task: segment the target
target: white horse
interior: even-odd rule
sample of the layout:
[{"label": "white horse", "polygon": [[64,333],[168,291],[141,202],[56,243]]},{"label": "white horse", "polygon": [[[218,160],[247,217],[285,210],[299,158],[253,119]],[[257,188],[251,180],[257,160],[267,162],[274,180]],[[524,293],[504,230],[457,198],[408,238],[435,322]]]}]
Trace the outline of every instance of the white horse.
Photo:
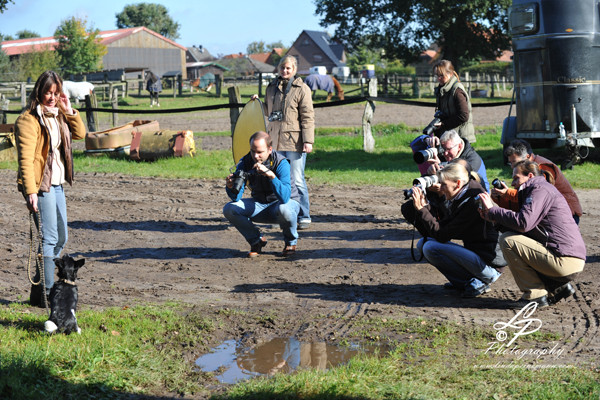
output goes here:
[{"label": "white horse", "polygon": [[69,97],[78,100],[84,100],[86,95],[91,95],[94,89],[94,85],[89,82],[80,82],[68,81],[64,80],[63,83],[63,93]]}]

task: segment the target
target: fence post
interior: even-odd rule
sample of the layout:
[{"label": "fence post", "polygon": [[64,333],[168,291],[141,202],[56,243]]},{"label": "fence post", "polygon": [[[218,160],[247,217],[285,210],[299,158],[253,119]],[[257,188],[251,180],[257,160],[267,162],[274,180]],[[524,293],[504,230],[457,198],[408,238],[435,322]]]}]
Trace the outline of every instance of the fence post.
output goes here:
[{"label": "fence post", "polygon": [[[363,134],[363,147],[365,151],[370,153],[374,151],[375,142],[372,133],[371,128],[371,124],[375,109],[375,104],[370,98],[365,106],[365,109],[362,120]],[[368,82],[368,97],[377,97],[377,78],[371,78]]]},{"label": "fence post", "polygon": [[493,98],[495,97],[495,79],[495,75],[493,74],[490,75],[491,88],[490,97]]},{"label": "fence post", "polygon": [[388,79],[389,79],[387,72],[384,76],[384,79],[382,87],[383,93],[385,95],[389,94],[388,93],[388,87],[389,83]]},{"label": "fence post", "polygon": [[4,95],[2,93],[0,96],[0,124],[6,124],[7,122],[7,114],[3,111],[8,111],[9,105],[10,100],[6,99]]},{"label": "fence post", "polygon": [[412,75],[413,81],[413,89],[412,87],[414,97],[420,98],[420,93],[417,75],[415,74]]},{"label": "fence post", "polygon": [[[111,104],[113,110],[119,109],[118,108],[118,88],[114,88],[112,93]],[[112,126],[114,127],[118,125],[118,114],[113,112],[112,115]]]},{"label": "fence post", "polygon": [[222,85],[223,79],[222,75],[218,74],[215,77],[216,93],[217,97],[219,97],[220,99],[222,92]]},{"label": "fence post", "polygon": [[86,114],[86,118],[88,126],[88,132],[94,132],[97,130],[96,126],[97,116],[96,112],[91,111],[91,108],[97,108],[97,100],[96,95],[93,91],[90,95],[85,95]]},{"label": "fence post", "polygon": [[[231,104],[241,103],[241,99],[239,89],[237,86],[232,86],[228,88],[229,102]],[[233,106],[230,110],[230,114],[231,132],[232,136],[240,113],[239,108]]]},{"label": "fence post", "polygon": [[258,81],[258,96],[261,97],[262,97],[262,85],[263,77],[262,72],[259,72]]},{"label": "fence post", "polygon": [[137,82],[138,90],[138,96],[142,97],[141,96],[142,88],[144,85],[144,81],[141,74],[139,74],[138,77],[138,84]]},{"label": "fence post", "polygon": [[465,79],[467,83],[467,93],[469,98],[471,98],[471,83],[470,74],[467,70],[467,72],[465,72]]},{"label": "fence post", "polygon": [[24,81],[20,86],[21,105],[22,110],[23,109],[25,109],[27,103],[26,94],[26,84]]}]

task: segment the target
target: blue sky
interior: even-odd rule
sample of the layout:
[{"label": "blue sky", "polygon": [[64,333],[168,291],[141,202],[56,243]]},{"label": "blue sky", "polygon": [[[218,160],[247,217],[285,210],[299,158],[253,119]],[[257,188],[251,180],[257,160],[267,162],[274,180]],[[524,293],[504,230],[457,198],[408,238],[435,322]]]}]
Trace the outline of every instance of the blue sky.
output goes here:
[{"label": "blue sky", "polygon": [[88,25],[101,30],[116,29],[116,14],[121,12],[125,5],[142,2],[162,4],[167,8],[172,19],[180,24],[180,38],[175,41],[184,46],[203,45],[212,55],[246,52],[246,47],[250,42],[263,40],[266,44],[282,40],[284,45],[290,46],[303,29],[334,32],[332,28],[328,29],[319,26],[319,19],[314,15],[315,7],[312,0],[297,0],[286,2],[271,0],[258,0],[254,2],[247,0],[203,0],[199,1],[187,0],[154,0],[132,1],[112,0],[15,0],[14,4],[8,2],[8,8],[0,17],[0,33],[15,36],[16,32],[25,29],[33,31],[44,37],[53,35],[56,28],[62,21],[73,16],[87,19]]}]

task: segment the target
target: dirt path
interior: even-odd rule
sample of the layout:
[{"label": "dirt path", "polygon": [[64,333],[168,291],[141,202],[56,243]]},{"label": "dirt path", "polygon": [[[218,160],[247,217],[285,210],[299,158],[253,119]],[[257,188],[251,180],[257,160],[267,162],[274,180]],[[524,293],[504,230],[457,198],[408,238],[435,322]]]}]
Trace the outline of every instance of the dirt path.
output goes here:
[{"label": "dirt path", "polygon": [[[196,180],[169,180],[98,174],[78,174],[75,187],[67,190],[70,227],[69,253],[87,259],[79,280],[80,304],[86,307],[124,306],[146,301],[159,302],[171,300],[195,305],[200,311],[224,307],[276,313],[287,320],[286,325],[254,330],[253,335],[295,335],[323,339],[341,337],[353,330],[351,317],[357,315],[408,317],[422,316],[489,328],[499,320],[508,321],[515,313],[505,307],[521,295],[509,272],[504,274],[489,293],[479,298],[467,300],[442,289],[443,277],[429,264],[412,262],[410,254],[411,228],[400,216],[396,189],[376,187],[351,188],[311,185],[313,223],[310,230],[301,231],[298,255],[287,260],[278,256],[283,244],[279,230],[268,225],[264,232],[269,242],[264,256],[251,260],[244,257],[248,247],[237,231],[225,222],[220,210],[227,200],[221,182]],[[586,213],[582,218],[581,229],[588,248],[588,264],[576,282],[577,292],[573,299],[537,313],[545,328],[562,334],[569,361],[582,362],[599,356],[600,292],[598,283],[600,214],[597,191],[578,191]],[[23,199],[14,191],[16,172],[0,169],[0,182],[7,190],[0,193],[0,231],[4,239],[0,251],[0,303],[27,300],[26,262],[28,221]],[[320,315],[318,324],[307,324]]]},{"label": "dirt path", "polygon": [[[162,128],[176,130],[192,130],[196,132],[230,131],[229,109],[218,110],[183,114],[153,114],[143,117],[139,115],[119,115],[120,123],[135,119],[149,118],[158,120]],[[433,119],[434,107],[414,106],[385,103],[377,103],[373,119],[373,124],[386,123],[398,124],[402,122],[410,126],[425,126]],[[359,103],[350,105],[315,109],[315,122],[317,127],[361,127],[365,104]],[[502,125],[502,121],[508,114],[509,106],[497,106],[495,107],[473,107],[473,114],[474,122],[477,126]],[[102,114],[98,130],[110,129],[110,121],[109,114]]]}]

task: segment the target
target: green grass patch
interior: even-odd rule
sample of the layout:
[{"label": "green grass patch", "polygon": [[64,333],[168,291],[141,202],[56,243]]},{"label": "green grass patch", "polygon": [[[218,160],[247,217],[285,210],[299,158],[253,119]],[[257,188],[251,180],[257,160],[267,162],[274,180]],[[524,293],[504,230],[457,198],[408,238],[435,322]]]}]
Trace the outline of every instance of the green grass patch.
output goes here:
[{"label": "green grass patch", "polygon": [[[318,128],[315,149],[307,159],[305,174],[310,183],[322,184],[371,185],[404,188],[412,185],[412,180],[420,175],[413,159],[409,143],[420,133],[420,129],[402,124],[380,124],[373,127],[375,142],[375,151],[371,153],[363,152],[363,138],[359,128]],[[194,158],[174,158],[159,160],[155,162],[133,162],[126,159],[117,159],[106,156],[90,157],[79,151],[74,151],[75,171],[84,172],[117,173],[127,175],[157,177],[173,179],[223,179],[235,164],[230,150],[218,150],[214,151],[198,151]],[[512,171],[503,163],[502,148],[500,143],[501,127],[480,127],[474,147],[486,163],[488,179],[500,178],[510,184]],[[600,174],[600,164],[596,161],[596,157],[563,172],[574,188],[596,189],[600,187],[600,183],[597,178]],[[535,149],[535,153],[543,155],[558,163],[566,155],[562,149]],[[216,132],[212,133],[195,133],[201,140],[202,136],[229,136],[229,132]],[[16,162],[0,162],[0,168],[9,169],[16,169]]]},{"label": "green grass patch", "polygon": [[192,365],[183,359],[183,350],[188,347],[201,349],[213,330],[215,322],[196,314],[184,314],[184,310],[175,304],[139,306],[128,308],[112,308],[101,311],[82,310],[78,312],[78,321],[83,330],[81,335],[49,335],[43,332],[43,323],[47,319],[44,313],[32,313],[23,305],[13,304],[0,310],[0,398],[22,399],[39,398],[54,399],[77,398],[126,398],[118,394],[159,392],[190,393],[199,391],[198,382]]}]

